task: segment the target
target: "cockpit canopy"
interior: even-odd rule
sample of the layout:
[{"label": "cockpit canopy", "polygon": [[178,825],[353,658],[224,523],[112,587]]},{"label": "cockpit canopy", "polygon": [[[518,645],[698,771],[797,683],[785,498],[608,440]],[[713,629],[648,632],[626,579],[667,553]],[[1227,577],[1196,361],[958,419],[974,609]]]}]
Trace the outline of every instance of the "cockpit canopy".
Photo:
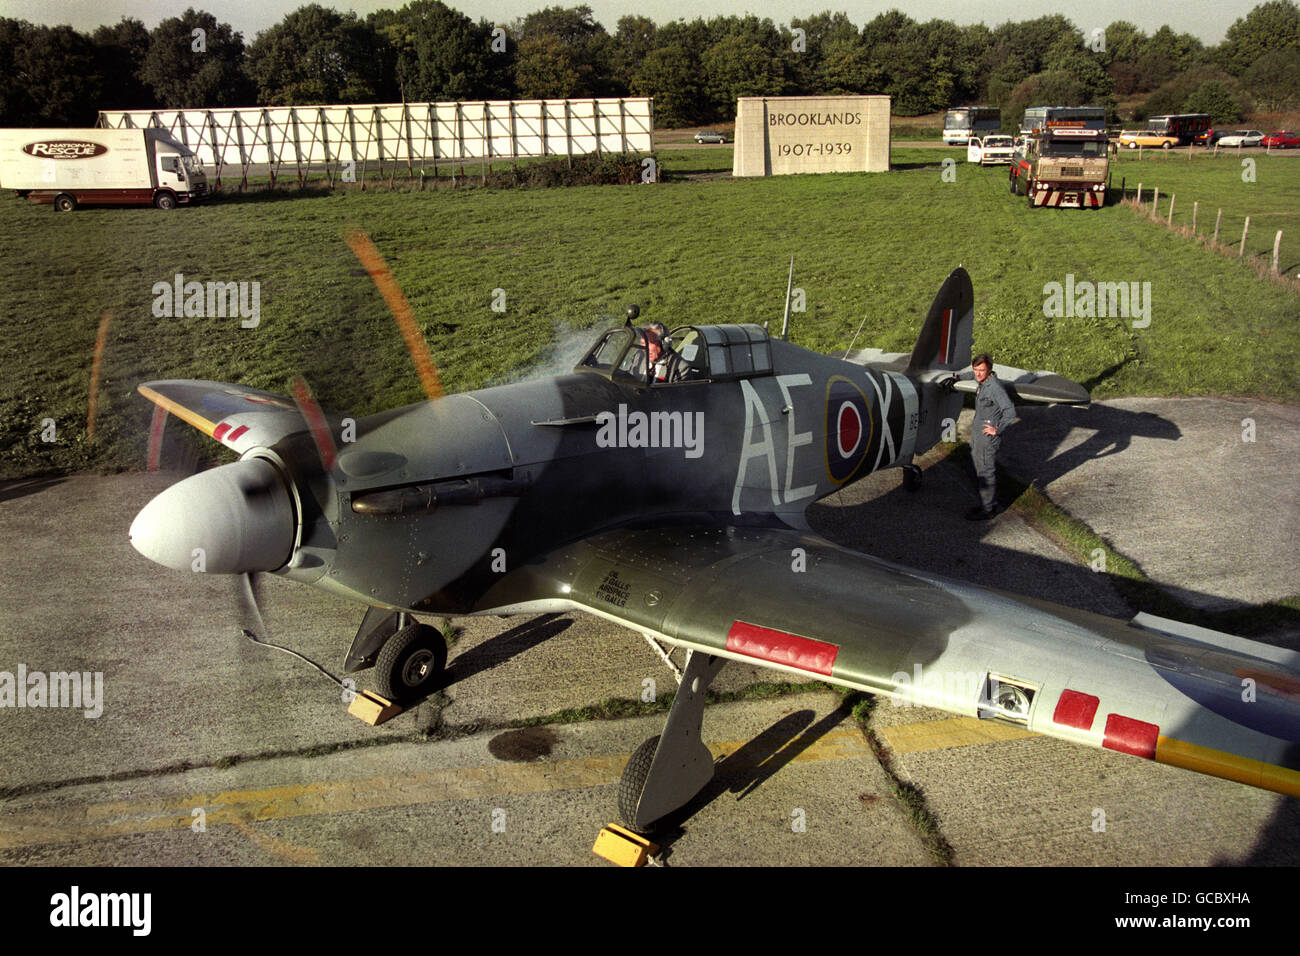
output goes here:
[{"label": "cockpit canopy", "polygon": [[665,347],[658,362],[652,363],[648,355],[646,334],[640,327],[626,326],[605,332],[574,370],[580,372],[595,372],[631,384],[660,386],[688,382],[731,380],[769,374],[773,371],[770,341],[767,331],[757,324],[683,326],[673,329],[665,339]]}]

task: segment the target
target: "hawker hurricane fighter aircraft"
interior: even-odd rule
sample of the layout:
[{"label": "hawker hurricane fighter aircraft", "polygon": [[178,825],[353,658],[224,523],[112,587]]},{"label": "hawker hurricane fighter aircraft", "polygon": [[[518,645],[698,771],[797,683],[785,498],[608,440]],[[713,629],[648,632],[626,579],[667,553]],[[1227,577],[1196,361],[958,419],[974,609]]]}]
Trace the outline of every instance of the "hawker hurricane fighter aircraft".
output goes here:
[{"label": "hawker hurricane fighter aircraft", "polygon": [[[755,663],[875,694],[905,693],[918,703],[1300,796],[1300,654],[1142,613],[1128,622],[980,588],[846,550],[811,534],[803,514],[810,504],[881,468],[900,468],[913,489],[921,477],[913,459],[935,444],[958,417],[964,397],[947,380],[970,362],[973,316],[972,282],[960,267],[943,282],[910,355],[888,355],[872,350],[831,357],[794,346],[755,324],[686,325],[661,335],[629,323],[604,333],[570,374],[443,397],[352,421],[325,413],[309,427],[295,402],[253,389],[202,381],[150,381],[139,392],[238,453],[240,459],[180,481],[146,505],[130,529],[132,545],[157,563],[189,571],[200,548],[208,574],[273,573],[368,606],[346,660],[349,671],[375,666],[379,694],[409,702],[437,688],[447,653],[440,634],[412,616],[586,611],[689,653],[664,731],[634,752],[620,784],[619,808],[627,823],[642,830],[689,801],[713,775],[713,758],[701,739],[705,690],[728,660]],[[1008,369],[1002,375],[1020,401],[1087,402],[1087,391],[1055,375]],[[975,679],[911,685],[915,669]]]}]

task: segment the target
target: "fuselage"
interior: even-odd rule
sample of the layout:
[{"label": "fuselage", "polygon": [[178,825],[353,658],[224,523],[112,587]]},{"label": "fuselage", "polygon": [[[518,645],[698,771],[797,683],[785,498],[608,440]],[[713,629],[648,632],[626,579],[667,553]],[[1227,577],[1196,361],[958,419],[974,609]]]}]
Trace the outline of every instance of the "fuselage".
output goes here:
[{"label": "fuselage", "polygon": [[876,370],[775,341],[770,343],[771,369],[758,374],[652,384],[584,369],[558,377],[457,394],[360,419],[354,441],[341,444],[336,467],[327,472],[316,463],[306,435],[290,436],[273,449],[297,488],[301,526],[295,556],[282,574],[367,603],[419,611],[468,614],[502,574],[566,542],[630,523],[700,520],[711,526],[778,520],[799,527],[807,505],[878,469],[908,464],[938,437],[940,405],[954,417],[961,402],[899,372]]}]

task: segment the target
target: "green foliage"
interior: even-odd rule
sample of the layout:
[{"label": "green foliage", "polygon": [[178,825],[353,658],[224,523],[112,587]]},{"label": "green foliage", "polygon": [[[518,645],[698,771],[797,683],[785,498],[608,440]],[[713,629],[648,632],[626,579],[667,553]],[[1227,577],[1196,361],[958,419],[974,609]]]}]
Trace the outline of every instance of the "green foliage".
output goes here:
[{"label": "green foliage", "polygon": [[1244,111],[1240,101],[1224,83],[1216,80],[1209,80],[1202,84],[1183,104],[1180,112],[1189,113],[1206,113],[1210,115],[1213,123],[1233,123],[1241,121],[1244,117]]},{"label": "green foliage", "polygon": [[100,95],[102,80],[96,70],[96,49],[89,39],[67,26],[52,27],[35,26],[25,21],[0,18],[0,122],[7,126],[33,126],[94,125],[94,104]]},{"label": "green foliage", "polygon": [[141,104],[149,102],[150,95],[147,87],[137,74],[149,47],[149,32],[140,20],[124,18],[113,27],[102,26],[95,30],[91,38],[95,47],[96,67],[103,84],[100,100],[94,105],[101,109],[110,110],[138,108]]},{"label": "green foliage", "polygon": [[376,70],[378,38],[375,33],[353,13],[342,15],[314,4],[299,8],[259,36],[248,50],[247,70],[257,85],[258,102],[264,105],[375,102],[384,82]]},{"label": "green foliage", "polygon": [[735,115],[737,98],[744,96],[770,96],[785,93],[783,63],[756,40],[737,34],[728,34],[709,47],[700,61],[705,74],[705,91],[711,115]]},{"label": "green foliage", "polygon": [[[67,27],[51,28],[0,18],[0,122],[17,125],[94,122],[95,109],[361,102],[635,95],[655,98],[657,122],[666,127],[726,122],[739,95],[877,93],[891,95],[896,115],[925,115],[963,104],[992,103],[1010,114],[1046,101],[1113,104],[1112,97],[1159,91],[1155,112],[1175,109],[1219,70],[1250,81],[1245,86],[1266,108],[1286,109],[1296,102],[1296,57],[1300,55],[1300,9],[1293,0],[1268,0],[1236,22],[1222,46],[1207,50],[1196,37],[1162,25],[1150,38],[1129,21],[1115,21],[1105,29],[1106,47],[1099,51],[1069,19],[1059,13],[990,28],[937,19],[922,23],[895,9],[879,14],[859,28],[845,11],[790,17],[788,26],[749,14],[655,22],[645,15],[625,15],[611,36],[587,5],[545,7],[503,26],[471,19],[440,0],[411,0],[399,8],[374,11],[363,20],[316,3],[299,8],[259,35],[245,54],[242,37],[207,13],[190,9],[147,33],[137,19],[97,29],[92,40]],[[189,49],[193,28],[206,29],[208,50],[200,56]],[[1239,104],[1250,107],[1241,87],[1225,84]]]},{"label": "green foliage", "polygon": [[409,102],[473,99],[504,95],[513,85],[513,51],[492,52],[491,27],[485,23],[474,24],[468,17],[436,0],[412,0],[395,12],[383,11],[384,16],[372,15],[370,25],[384,41],[384,47],[377,51],[382,69],[380,75],[385,82],[395,85],[398,97]]},{"label": "green foliage", "polygon": [[1276,52],[1300,50],[1300,7],[1290,0],[1270,0],[1255,7],[1244,17],[1234,22],[1228,29],[1219,53],[1223,65],[1232,75],[1241,76],[1265,55]]},{"label": "green foliage", "polygon": [[600,154],[593,153],[571,158],[549,159],[494,171],[487,176],[487,185],[499,187],[546,187],[592,185],[628,185],[641,182],[645,159],[650,159],[658,165],[659,157],[639,154]]},{"label": "green foliage", "polygon": [[544,35],[526,38],[520,42],[515,64],[515,83],[520,97],[525,99],[574,97],[581,95],[590,95],[590,68],[579,60],[576,53],[555,36]]},{"label": "green foliage", "polygon": [[1300,49],[1285,49],[1271,52],[1264,55],[1242,74],[1242,85],[1255,96],[1262,110],[1277,111],[1300,108]]},{"label": "green foliage", "polygon": [[[150,34],[149,48],[140,70],[140,77],[151,89],[159,105],[168,108],[201,108],[248,105],[252,100],[250,84],[243,70],[244,46],[242,35],[225,23],[219,23],[212,14],[188,8],[181,16],[164,19]],[[202,30],[202,49],[196,49],[201,40],[194,35],[194,30]]]},{"label": "green foliage", "polygon": [[654,97],[655,122],[658,127],[671,128],[704,122],[711,115],[702,109],[699,82],[699,69],[693,64],[690,53],[679,44],[653,49],[641,62],[631,82],[632,95]]},{"label": "green foliage", "polygon": [[[1238,111],[1244,110],[1247,104],[1247,97],[1236,79],[1214,67],[1199,66],[1188,70],[1153,91],[1135,110],[1135,118],[1142,119],[1151,116],[1189,112],[1183,106],[1207,83],[1216,84],[1210,89],[1222,88],[1234,101]],[[1205,109],[1196,112],[1210,112]]]},{"label": "green foliage", "polygon": [[590,7],[582,5],[574,8],[550,7],[531,14],[516,22],[511,32],[519,44],[515,68],[516,88],[521,98],[533,98],[606,95],[611,92],[609,59],[612,51],[606,31],[595,19]]}]

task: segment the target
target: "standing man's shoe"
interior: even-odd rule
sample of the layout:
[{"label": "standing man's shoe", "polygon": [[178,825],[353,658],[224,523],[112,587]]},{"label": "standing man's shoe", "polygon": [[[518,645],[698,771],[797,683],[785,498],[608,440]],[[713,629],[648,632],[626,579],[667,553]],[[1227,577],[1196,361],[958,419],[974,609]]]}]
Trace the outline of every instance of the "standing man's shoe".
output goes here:
[{"label": "standing man's shoe", "polygon": [[965,515],[965,519],[973,521],[984,520],[988,520],[995,516],[997,512],[996,507],[990,509],[986,509],[981,506],[974,506]]}]

